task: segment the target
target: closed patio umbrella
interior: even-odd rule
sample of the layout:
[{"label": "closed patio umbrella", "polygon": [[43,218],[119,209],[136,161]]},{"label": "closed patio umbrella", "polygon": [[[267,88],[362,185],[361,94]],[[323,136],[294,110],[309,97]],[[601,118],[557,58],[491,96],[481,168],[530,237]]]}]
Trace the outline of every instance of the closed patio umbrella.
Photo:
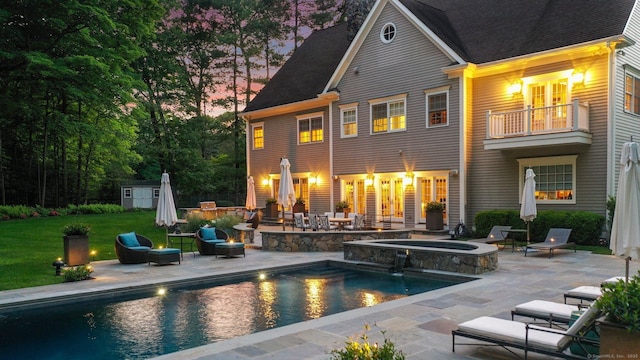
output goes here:
[{"label": "closed patio umbrella", "polygon": [[530,243],[530,222],[534,220],[537,215],[537,211],[535,195],[535,191],[536,183],[534,178],[536,176],[533,170],[530,168],[526,170],[525,181],[521,202],[520,217],[527,225],[527,245],[531,244]]},{"label": "closed patio umbrella", "polygon": [[168,247],[168,227],[175,225],[178,219],[175,205],[173,197],[168,173],[164,172],[161,178],[161,184],[157,207],[155,223],[159,226],[164,226],[166,229],[166,244]]},{"label": "closed patio umbrella", "polygon": [[257,206],[254,180],[252,176],[248,176],[247,181],[247,192],[245,205],[246,209],[250,211],[256,208]]},{"label": "closed patio umbrella", "polygon": [[623,145],[620,162],[621,167],[616,198],[616,203],[611,231],[610,248],[615,255],[625,255],[637,260],[640,256],[640,148],[638,143],[634,142],[628,142]]},{"label": "closed patio umbrella", "polygon": [[289,160],[283,157],[280,163],[280,179],[279,190],[278,194],[277,203],[282,206],[283,220],[283,230],[285,230],[285,208],[292,207],[296,199],[292,176],[290,170],[290,165]]}]

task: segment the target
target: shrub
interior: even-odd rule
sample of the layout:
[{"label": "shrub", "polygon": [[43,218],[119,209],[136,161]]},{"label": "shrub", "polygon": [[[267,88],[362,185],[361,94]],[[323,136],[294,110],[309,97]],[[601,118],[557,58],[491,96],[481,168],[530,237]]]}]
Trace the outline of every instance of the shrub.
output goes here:
[{"label": "shrub", "polygon": [[[538,212],[536,219],[530,223],[530,232],[531,239],[543,240],[550,228],[570,228],[572,231],[569,241],[575,242],[580,245],[598,245],[602,230],[605,220],[604,216],[590,212],[582,211],[566,211],[544,210]],[[478,238],[486,237],[494,225],[509,225],[516,229],[526,229],[526,223],[519,216],[519,210],[488,210],[477,213],[474,220],[477,232],[473,235]]]},{"label": "shrub", "polygon": [[602,286],[602,296],[596,300],[595,305],[598,309],[602,311],[606,320],[623,326],[630,332],[640,334],[640,272],[629,279],[628,283],[621,279],[614,283],[604,283]]},{"label": "shrub", "polygon": [[90,230],[90,226],[86,224],[82,223],[74,223],[76,222],[65,225],[61,230],[61,232],[65,235],[69,236],[70,235],[86,235],[88,234]]},{"label": "shrub", "polygon": [[346,342],[346,346],[342,349],[335,349],[331,351],[332,360],[404,360],[405,356],[402,351],[396,349],[395,345],[392,341],[385,337],[385,331],[381,331],[384,341],[382,346],[379,346],[378,343],[370,344],[367,333],[370,329],[369,325],[365,325],[363,334],[357,339],[351,339]]},{"label": "shrub", "polygon": [[188,214],[187,218],[187,222],[185,225],[181,225],[181,231],[190,233],[194,233],[202,227],[208,224],[208,220],[204,219],[202,215],[197,213],[193,213],[189,215]]},{"label": "shrub", "polygon": [[242,217],[238,215],[227,214],[211,221],[212,226],[223,230],[231,234],[230,232],[234,226],[242,222]]},{"label": "shrub", "polygon": [[89,279],[91,278],[90,274],[94,271],[91,265],[84,266],[79,266],[67,268],[64,272],[64,282],[71,282]]},{"label": "shrub", "polygon": [[273,198],[267,198],[266,200],[266,204],[275,204],[277,203],[277,199]]},{"label": "shrub", "polygon": [[436,201],[431,201],[426,204],[426,210],[427,212],[432,211],[444,211],[444,204],[440,202]]}]

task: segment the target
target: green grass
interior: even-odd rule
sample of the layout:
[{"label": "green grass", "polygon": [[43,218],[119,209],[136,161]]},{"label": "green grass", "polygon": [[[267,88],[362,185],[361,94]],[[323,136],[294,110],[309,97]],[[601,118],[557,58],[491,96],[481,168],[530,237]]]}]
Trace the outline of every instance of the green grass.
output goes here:
[{"label": "green grass", "polygon": [[55,268],[50,264],[58,258],[63,258],[63,239],[61,231],[64,225],[73,222],[82,222],[90,225],[89,242],[90,251],[96,251],[95,257],[90,255],[90,260],[101,260],[116,259],[114,244],[115,236],[120,233],[134,231],[147,237],[153,241],[155,247],[165,242],[165,229],[155,225],[155,211],[143,211],[112,214],[78,215],[32,218],[0,221],[0,290],[4,290],[54,284],[63,282],[63,276],[54,276]]}]

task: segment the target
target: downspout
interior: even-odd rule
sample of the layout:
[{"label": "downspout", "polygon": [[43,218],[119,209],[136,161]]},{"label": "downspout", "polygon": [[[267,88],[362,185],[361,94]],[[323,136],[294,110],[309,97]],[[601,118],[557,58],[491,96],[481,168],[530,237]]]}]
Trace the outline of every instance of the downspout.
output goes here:
[{"label": "downspout", "polygon": [[249,176],[253,174],[251,174],[250,151],[251,147],[250,140],[251,138],[250,133],[251,129],[249,119],[248,119],[244,116],[242,116],[242,118],[245,122],[245,140],[246,164],[246,168],[247,174],[245,175]]},{"label": "downspout", "polygon": [[[467,98],[467,84],[466,69],[459,78],[459,84],[460,90],[459,99],[460,97],[459,106],[460,120],[459,137],[460,141],[458,178],[459,182],[459,220],[466,224],[466,175],[467,159],[466,132],[467,108],[466,104]],[[449,219],[449,228],[452,229],[452,223],[452,219]]]},{"label": "downspout", "polygon": [[[616,104],[612,100],[615,96],[615,90],[614,85],[616,81],[616,59],[615,52],[612,46],[611,42],[607,42],[606,48],[609,53],[607,65],[608,67],[608,76],[609,78],[607,82],[608,89],[607,94],[607,102],[608,106],[607,117],[607,158],[606,162],[607,166],[606,186],[607,190],[607,195],[613,195],[615,191],[614,189],[616,168],[616,161],[613,159],[615,152],[616,127],[614,123],[614,117]],[[605,200],[605,203],[608,199],[608,196]]]},{"label": "downspout", "polygon": [[334,209],[334,183],[333,179],[334,173],[334,164],[333,166],[334,159],[333,136],[333,101],[331,101],[328,108],[329,114],[329,178],[328,180],[330,192],[330,209]]}]

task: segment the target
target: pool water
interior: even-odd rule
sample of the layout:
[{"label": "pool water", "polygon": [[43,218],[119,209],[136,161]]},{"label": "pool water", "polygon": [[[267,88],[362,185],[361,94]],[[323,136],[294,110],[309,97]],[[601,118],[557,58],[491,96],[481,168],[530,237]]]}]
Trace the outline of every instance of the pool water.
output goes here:
[{"label": "pool water", "polygon": [[308,269],[272,274],[261,280],[256,276],[230,284],[208,284],[209,288],[173,290],[161,295],[119,302],[83,304],[29,311],[0,317],[0,346],[2,359],[137,359],[152,357],[345,311],[368,306],[460,283],[460,278],[449,280],[420,278],[346,269],[338,267],[317,266]]}]

